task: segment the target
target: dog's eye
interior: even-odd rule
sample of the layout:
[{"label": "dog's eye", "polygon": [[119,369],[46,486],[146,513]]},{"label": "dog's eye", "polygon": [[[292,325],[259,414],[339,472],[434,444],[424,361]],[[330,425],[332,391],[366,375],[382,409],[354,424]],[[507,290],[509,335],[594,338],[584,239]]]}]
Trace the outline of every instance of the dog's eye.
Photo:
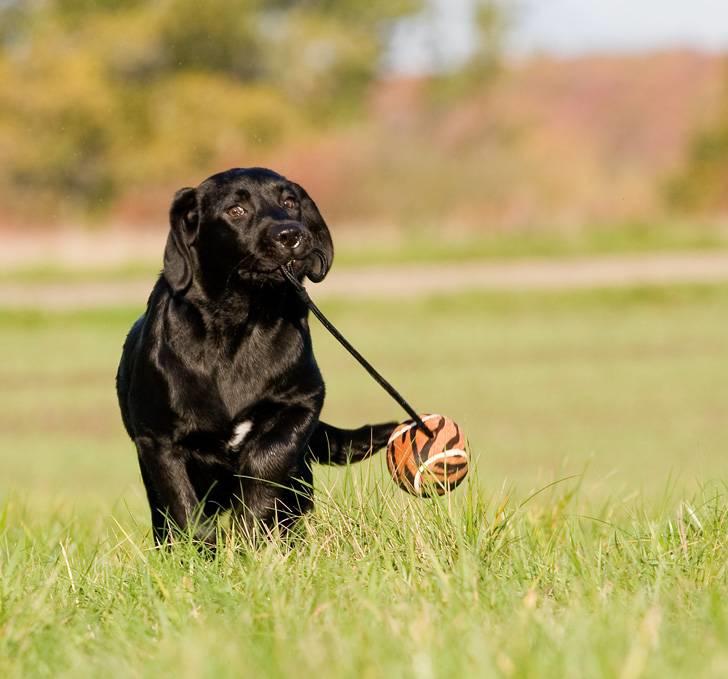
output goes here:
[{"label": "dog's eye", "polygon": [[247,210],[243,206],[239,205],[234,205],[226,210],[227,215],[233,218],[240,218],[247,214]]},{"label": "dog's eye", "polygon": [[282,201],[282,205],[285,209],[292,210],[298,208],[298,203],[296,199],[291,197],[287,197]]}]

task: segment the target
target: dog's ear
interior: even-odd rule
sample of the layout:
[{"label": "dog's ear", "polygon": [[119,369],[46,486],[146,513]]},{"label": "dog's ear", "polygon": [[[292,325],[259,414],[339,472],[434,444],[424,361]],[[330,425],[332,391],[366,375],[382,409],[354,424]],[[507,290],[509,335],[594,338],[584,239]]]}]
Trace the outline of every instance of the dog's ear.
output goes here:
[{"label": "dog's ear", "polygon": [[315,252],[308,259],[306,274],[311,281],[317,283],[323,280],[332,266],[334,251],[332,239],[328,228],[315,203],[300,185],[296,185],[299,191],[303,223],[313,236]]},{"label": "dog's ear", "polygon": [[183,188],[176,192],[170,210],[170,229],[164,253],[164,265],[163,274],[175,294],[184,294],[191,284],[193,276],[193,266],[190,245],[196,240],[198,228],[198,209],[196,188]]}]

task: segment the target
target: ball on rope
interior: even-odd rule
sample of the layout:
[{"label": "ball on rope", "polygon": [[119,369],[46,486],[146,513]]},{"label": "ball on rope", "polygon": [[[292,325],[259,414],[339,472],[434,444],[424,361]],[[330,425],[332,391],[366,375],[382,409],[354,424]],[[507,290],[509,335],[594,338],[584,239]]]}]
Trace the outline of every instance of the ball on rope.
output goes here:
[{"label": "ball on rope", "polygon": [[452,490],[460,484],[467,474],[469,460],[466,439],[460,428],[451,418],[438,414],[428,414],[420,416],[424,425],[433,434],[431,438],[418,427],[414,420],[408,420],[397,426],[388,441],[386,455],[387,465],[394,479],[402,489],[416,496],[426,496],[442,495]]}]

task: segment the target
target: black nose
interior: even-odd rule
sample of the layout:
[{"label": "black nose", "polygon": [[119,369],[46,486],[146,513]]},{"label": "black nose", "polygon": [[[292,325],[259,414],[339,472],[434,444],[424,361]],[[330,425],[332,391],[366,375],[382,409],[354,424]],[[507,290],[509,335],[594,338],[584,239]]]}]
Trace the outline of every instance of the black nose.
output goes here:
[{"label": "black nose", "polygon": [[270,231],[270,236],[274,242],[290,253],[296,255],[308,249],[308,234],[302,226],[295,223],[288,223],[284,224],[278,224],[272,227]]}]

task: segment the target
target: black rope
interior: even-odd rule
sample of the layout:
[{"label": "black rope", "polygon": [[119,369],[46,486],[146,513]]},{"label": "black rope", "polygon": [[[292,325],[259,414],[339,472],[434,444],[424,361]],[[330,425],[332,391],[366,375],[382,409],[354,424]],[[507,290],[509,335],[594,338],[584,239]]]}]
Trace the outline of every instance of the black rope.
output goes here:
[{"label": "black rope", "polygon": [[[413,408],[389,382],[360,354],[324,315],[309,296],[305,288],[294,276],[289,264],[281,267],[281,271],[285,277],[294,287],[301,298],[310,310],[319,320],[322,324],[344,347],[363,367],[374,380],[407,412],[414,421],[419,429],[431,439],[434,435],[425,425],[421,418]],[[321,260],[322,266],[326,266],[325,256],[319,251],[313,252]]]}]

